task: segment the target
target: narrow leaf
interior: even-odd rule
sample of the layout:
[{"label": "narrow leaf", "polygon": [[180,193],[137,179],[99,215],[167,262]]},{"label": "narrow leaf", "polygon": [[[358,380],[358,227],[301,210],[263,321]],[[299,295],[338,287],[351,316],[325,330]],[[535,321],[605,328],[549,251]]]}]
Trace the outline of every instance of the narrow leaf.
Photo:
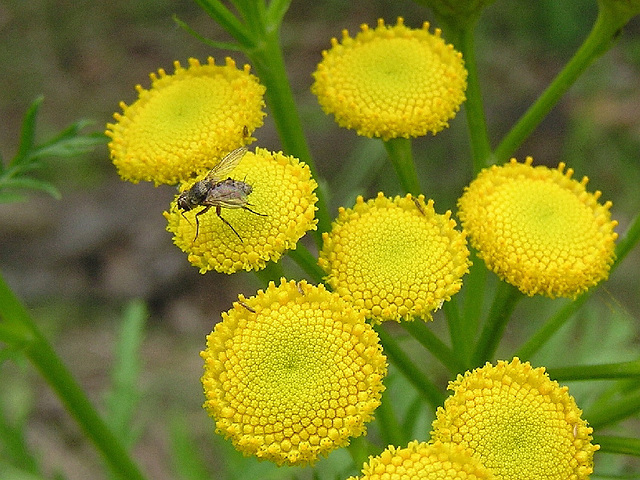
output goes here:
[{"label": "narrow leaf", "polygon": [[22,125],[21,131],[19,148],[17,153],[9,165],[18,165],[29,160],[29,153],[33,147],[35,136],[35,132],[36,120],[39,109],[44,99],[44,96],[39,96],[34,100],[25,114]]},{"label": "narrow leaf", "polygon": [[107,398],[109,412],[107,420],[112,430],[125,445],[131,445],[134,439],[132,433],[131,422],[141,394],[138,389],[140,368],[140,350],[143,338],[145,321],[148,315],[145,304],[140,300],[132,302],[127,306],[123,315],[123,321],[115,353],[115,364],[111,373],[112,379],[111,388]]},{"label": "narrow leaf", "polygon": [[242,47],[238,44],[234,43],[222,42],[214,41],[205,37],[191,28],[188,24],[181,20],[174,14],[172,18],[177,25],[190,35],[192,36],[202,43],[215,49],[223,49],[235,51],[243,51]]},{"label": "narrow leaf", "polygon": [[32,158],[38,158],[54,156],[61,157],[69,157],[85,153],[92,151],[95,146],[105,144],[107,137],[101,133],[95,133],[95,134],[61,138],[56,143],[49,143],[37,147],[31,154]]},{"label": "narrow leaf", "polygon": [[30,177],[23,176],[21,177],[8,179],[2,183],[1,188],[6,189],[13,189],[36,190],[42,191],[49,194],[56,199],[60,199],[61,195],[59,191],[55,186],[48,182]]}]

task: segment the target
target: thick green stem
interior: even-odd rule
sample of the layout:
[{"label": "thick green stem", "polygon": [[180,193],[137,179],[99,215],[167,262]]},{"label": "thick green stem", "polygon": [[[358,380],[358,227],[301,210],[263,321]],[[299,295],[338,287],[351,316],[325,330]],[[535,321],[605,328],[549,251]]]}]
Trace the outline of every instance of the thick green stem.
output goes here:
[{"label": "thick green stem", "polygon": [[416,320],[403,322],[402,325],[409,334],[410,334],[448,369],[454,375],[465,370],[465,364],[457,358],[453,351],[436,336],[427,326],[424,321],[417,319]]},{"label": "thick green stem", "polygon": [[494,156],[497,163],[502,163],[512,156],[521,143],[530,135],[589,65],[609,49],[612,45],[616,34],[628,19],[624,20],[618,15],[613,14],[609,9],[601,8],[595,23],[590,33],[576,53],[544,92],[519,120],[494,151]]},{"label": "thick green stem", "polygon": [[[82,429],[103,455],[115,474],[126,480],[144,480],[144,476],[121,444],[101,418],[85,394],[48,341],[41,333],[27,311],[0,276],[0,317],[2,328],[0,338],[13,348],[21,350],[30,359],[56,393],[68,411],[76,420]],[[6,328],[16,333],[9,336],[4,335]],[[18,332],[27,332],[19,339]],[[14,329],[17,324],[20,329]]]},{"label": "thick green stem", "polygon": [[528,360],[552,337],[554,333],[558,331],[566,322],[591,296],[592,292],[586,292],[575,300],[566,304],[555,314],[546,321],[543,326],[518,349],[515,355],[524,360]]},{"label": "thick green stem", "polygon": [[465,62],[465,66],[468,72],[465,109],[470,138],[473,161],[473,169],[474,177],[481,170],[488,165],[491,152],[491,148],[488,136],[486,121],[475,56],[474,33],[475,22],[467,25],[460,33],[460,39],[459,46]]},{"label": "thick green stem", "polygon": [[[265,33],[257,47],[246,52],[254,64],[256,72],[261,81],[266,87],[267,102],[277,129],[285,152],[295,156],[308,165],[314,178],[318,180],[319,176],[311,155],[303,130],[298,111],[289,82],[279,40],[278,28],[274,29]],[[322,187],[315,190],[318,198],[318,229],[315,233],[316,245],[321,245],[321,232],[329,231],[331,226],[331,220]]]},{"label": "thick green stem", "polygon": [[413,362],[392,336],[385,331],[382,327],[374,327],[379,336],[384,348],[384,352],[390,360],[401,372],[418,390],[424,397],[434,410],[443,403],[445,396],[417,366]]},{"label": "thick green stem", "polygon": [[411,145],[411,140],[400,137],[384,141],[384,144],[402,187],[405,192],[416,196],[420,194],[421,190],[414,161],[413,160]]},{"label": "thick green stem", "polygon": [[376,410],[375,417],[380,429],[380,434],[385,445],[392,445],[399,446],[405,443],[405,440],[402,429],[396,415],[389,395],[390,393],[388,388],[383,394],[381,404]]},{"label": "thick green stem", "polygon": [[486,322],[483,329],[472,358],[472,365],[480,365],[491,359],[502,337],[505,328],[516,305],[518,300],[522,298],[522,295],[517,288],[505,282],[500,282]]},{"label": "thick green stem", "polygon": [[[451,331],[453,349],[459,357],[463,358],[468,367],[472,366],[470,362],[473,350],[473,343],[477,333],[483,308],[485,294],[488,275],[488,271],[483,262],[477,255],[475,250],[471,249],[470,258],[472,262],[469,273],[464,279],[463,292],[464,297],[463,310],[460,320],[462,324],[457,330],[457,332]],[[452,338],[460,332],[462,338]]]},{"label": "thick green stem", "polygon": [[296,248],[288,251],[288,256],[296,262],[311,278],[314,283],[321,283],[326,273],[320,267],[317,262],[317,258],[313,256],[309,250],[305,246],[300,243],[299,242]]}]

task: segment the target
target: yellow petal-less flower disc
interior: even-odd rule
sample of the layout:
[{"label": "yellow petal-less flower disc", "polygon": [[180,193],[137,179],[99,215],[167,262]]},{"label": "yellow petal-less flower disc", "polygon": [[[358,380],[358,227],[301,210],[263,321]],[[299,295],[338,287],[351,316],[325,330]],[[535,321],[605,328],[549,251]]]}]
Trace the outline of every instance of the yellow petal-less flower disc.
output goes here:
[{"label": "yellow petal-less flower disc", "polygon": [[414,316],[430,321],[432,311],[437,309],[461,288],[463,275],[469,270],[469,255],[464,234],[455,229],[456,224],[447,211],[443,216],[435,213],[432,200],[425,204],[423,196],[415,197],[410,196],[387,198],[380,192],[376,198],[365,202],[361,196],[357,198],[356,205],[351,209],[340,208],[337,220],[333,223],[331,232],[323,234],[324,245],[320,253],[318,263],[327,273],[326,282],[341,296],[375,321],[394,320],[412,320]]},{"label": "yellow petal-less flower disc", "polygon": [[225,66],[215,65],[214,59],[210,57],[207,64],[202,65],[194,58],[189,59],[189,66],[186,70],[176,60],[174,75],[167,75],[163,69],[151,74],[151,88],[147,90],[137,85],[138,99],[129,106],[121,102],[122,114],[114,113],[115,123],[107,125],[106,133],[111,139],[109,146],[112,160],[122,178],[136,183],[142,180],[152,181],[156,184],[176,184],[186,180],[194,174],[212,168],[217,160],[225,153],[249,142],[251,132],[263,124],[264,86],[260,85],[257,78],[249,73],[249,65],[239,70],[232,59],[227,58]]},{"label": "yellow petal-less flower disc", "polygon": [[454,392],[437,411],[433,424],[432,439],[460,445],[471,450],[474,456],[500,480],[520,480],[524,479],[549,480],[586,480],[593,471],[593,454],[600,447],[591,443],[593,430],[581,417],[582,412],[577,406],[567,387],[560,387],[556,381],[551,381],[543,368],[534,368],[527,362],[521,363],[517,357],[510,362],[499,361],[496,366],[489,364],[459,376],[448,387]]},{"label": "yellow petal-less flower disc", "polygon": [[313,75],[315,79],[312,89],[324,111],[335,116],[336,121],[340,126],[356,130],[359,135],[371,137],[380,137],[385,140],[398,137],[410,138],[438,132],[448,126],[448,121],[454,117],[465,98],[467,72],[461,54],[443,41],[439,28],[433,34],[429,32],[429,23],[425,22],[422,29],[412,29],[405,26],[399,17],[396,26],[386,26],[381,18],[376,29],[370,29],[365,23],[354,39],[345,31],[341,43],[332,38],[332,49],[323,52],[323,58]]},{"label": "yellow petal-less flower disc", "polygon": [[253,455],[279,464],[300,465],[312,463],[336,448],[348,445],[350,437],[358,437],[366,432],[365,422],[371,421],[373,412],[380,402],[387,365],[377,334],[365,321],[363,316],[336,295],[319,286],[282,279],[278,287],[272,281],[267,289],[250,298],[241,295],[230,311],[222,313],[222,320],[207,338],[207,348],[201,354],[205,361],[202,381],[206,399],[204,407],[215,420],[218,432],[231,439],[235,447],[246,455]]},{"label": "yellow petal-less flower disc", "polygon": [[[185,212],[178,208],[177,196],[164,216],[168,221],[167,230],[174,234],[174,243],[187,254],[189,262],[200,269],[201,274],[211,270],[230,274],[242,270],[250,271],[264,268],[267,261],[277,261],[287,249],[295,249],[298,240],[308,231],[315,229],[317,221],[315,214],[317,198],[314,191],[318,184],[312,179],[309,167],[294,157],[257,148],[255,152],[247,152],[231,173],[231,177],[253,187],[247,198],[249,209],[221,207],[219,217],[214,206],[198,216],[205,207],[198,207]],[[181,193],[189,189],[201,176],[181,186]]]},{"label": "yellow petal-less flower disc", "polygon": [[531,167],[532,160],[529,156],[523,164],[514,159],[502,166],[493,166],[482,171],[466,189],[459,201],[459,218],[473,245],[490,270],[528,295],[543,294],[552,297],[574,297],[608,277],[609,269],[615,258],[616,222],[610,219],[611,202],[599,203],[600,191],[586,192],[587,176],[579,182],[571,178],[573,171],[561,163],[555,170],[544,166]]},{"label": "yellow petal-less flower disc", "polygon": [[398,448],[390,446],[378,456],[369,458],[369,462],[364,464],[361,477],[351,477],[346,480],[493,480],[493,476],[478,460],[471,455],[470,451],[458,445],[446,444],[439,442],[429,443],[413,441],[405,448]]}]

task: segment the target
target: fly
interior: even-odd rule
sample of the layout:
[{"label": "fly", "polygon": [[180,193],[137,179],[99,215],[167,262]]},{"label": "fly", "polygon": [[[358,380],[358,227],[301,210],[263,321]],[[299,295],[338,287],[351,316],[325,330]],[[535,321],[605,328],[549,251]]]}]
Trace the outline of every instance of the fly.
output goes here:
[{"label": "fly", "polygon": [[247,198],[253,189],[251,185],[243,181],[235,180],[229,177],[223,180],[239,163],[247,150],[245,146],[234,150],[224,157],[216,166],[212,168],[202,180],[196,182],[190,189],[183,192],[178,197],[177,204],[184,218],[184,212],[200,206],[204,207],[195,214],[196,230],[195,241],[199,232],[199,216],[207,212],[211,207],[215,207],[216,214],[238,237],[242,242],[242,238],[235,229],[221,214],[222,208],[236,209],[240,208],[260,216],[267,216],[251,209]]}]

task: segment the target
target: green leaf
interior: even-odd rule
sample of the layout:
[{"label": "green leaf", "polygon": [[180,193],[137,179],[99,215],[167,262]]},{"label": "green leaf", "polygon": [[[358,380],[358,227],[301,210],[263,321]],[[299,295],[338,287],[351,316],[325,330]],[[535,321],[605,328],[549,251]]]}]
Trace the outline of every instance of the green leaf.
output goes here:
[{"label": "green leaf", "polygon": [[21,202],[26,200],[26,196],[22,194],[14,192],[6,191],[0,191],[0,204],[11,203],[16,203]]},{"label": "green leaf", "polygon": [[204,44],[211,47],[215,49],[223,49],[235,51],[243,51],[243,48],[239,44],[226,42],[220,42],[211,40],[205,37],[191,28],[188,24],[181,20],[174,14],[172,18],[176,24],[186,32]]},{"label": "green leaf", "polygon": [[65,130],[56,139],[39,146],[32,151],[31,158],[33,159],[52,156],[65,157],[69,157],[85,153],[92,151],[95,146],[107,143],[107,136],[100,132],[87,135],[78,135],[76,131],[72,135],[66,134],[73,126]]},{"label": "green leaf", "polygon": [[12,178],[8,179],[4,182],[0,182],[0,188],[5,189],[13,189],[36,190],[44,191],[57,199],[61,199],[61,194],[55,186],[48,182],[30,177],[22,176],[24,177]]},{"label": "green leaf", "polygon": [[18,165],[29,160],[29,153],[33,147],[35,136],[35,128],[37,115],[44,98],[43,96],[39,96],[31,104],[24,117],[21,130],[20,141],[18,152],[8,166]]},{"label": "green leaf", "polygon": [[115,364],[111,373],[112,380],[110,391],[107,395],[108,414],[107,421],[112,430],[126,446],[133,445],[134,436],[131,424],[134,413],[140,398],[140,393],[138,388],[140,368],[140,350],[143,338],[145,321],[148,315],[146,305],[139,299],[128,304],[123,315],[123,321],[115,353]]},{"label": "green leaf", "polygon": [[193,437],[193,431],[182,414],[175,414],[172,419],[170,429],[170,433],[172,460],[173,465],[179,479],[184,480],[204,480],[212,477],[206,466],[201,456],[197,441]]}]

